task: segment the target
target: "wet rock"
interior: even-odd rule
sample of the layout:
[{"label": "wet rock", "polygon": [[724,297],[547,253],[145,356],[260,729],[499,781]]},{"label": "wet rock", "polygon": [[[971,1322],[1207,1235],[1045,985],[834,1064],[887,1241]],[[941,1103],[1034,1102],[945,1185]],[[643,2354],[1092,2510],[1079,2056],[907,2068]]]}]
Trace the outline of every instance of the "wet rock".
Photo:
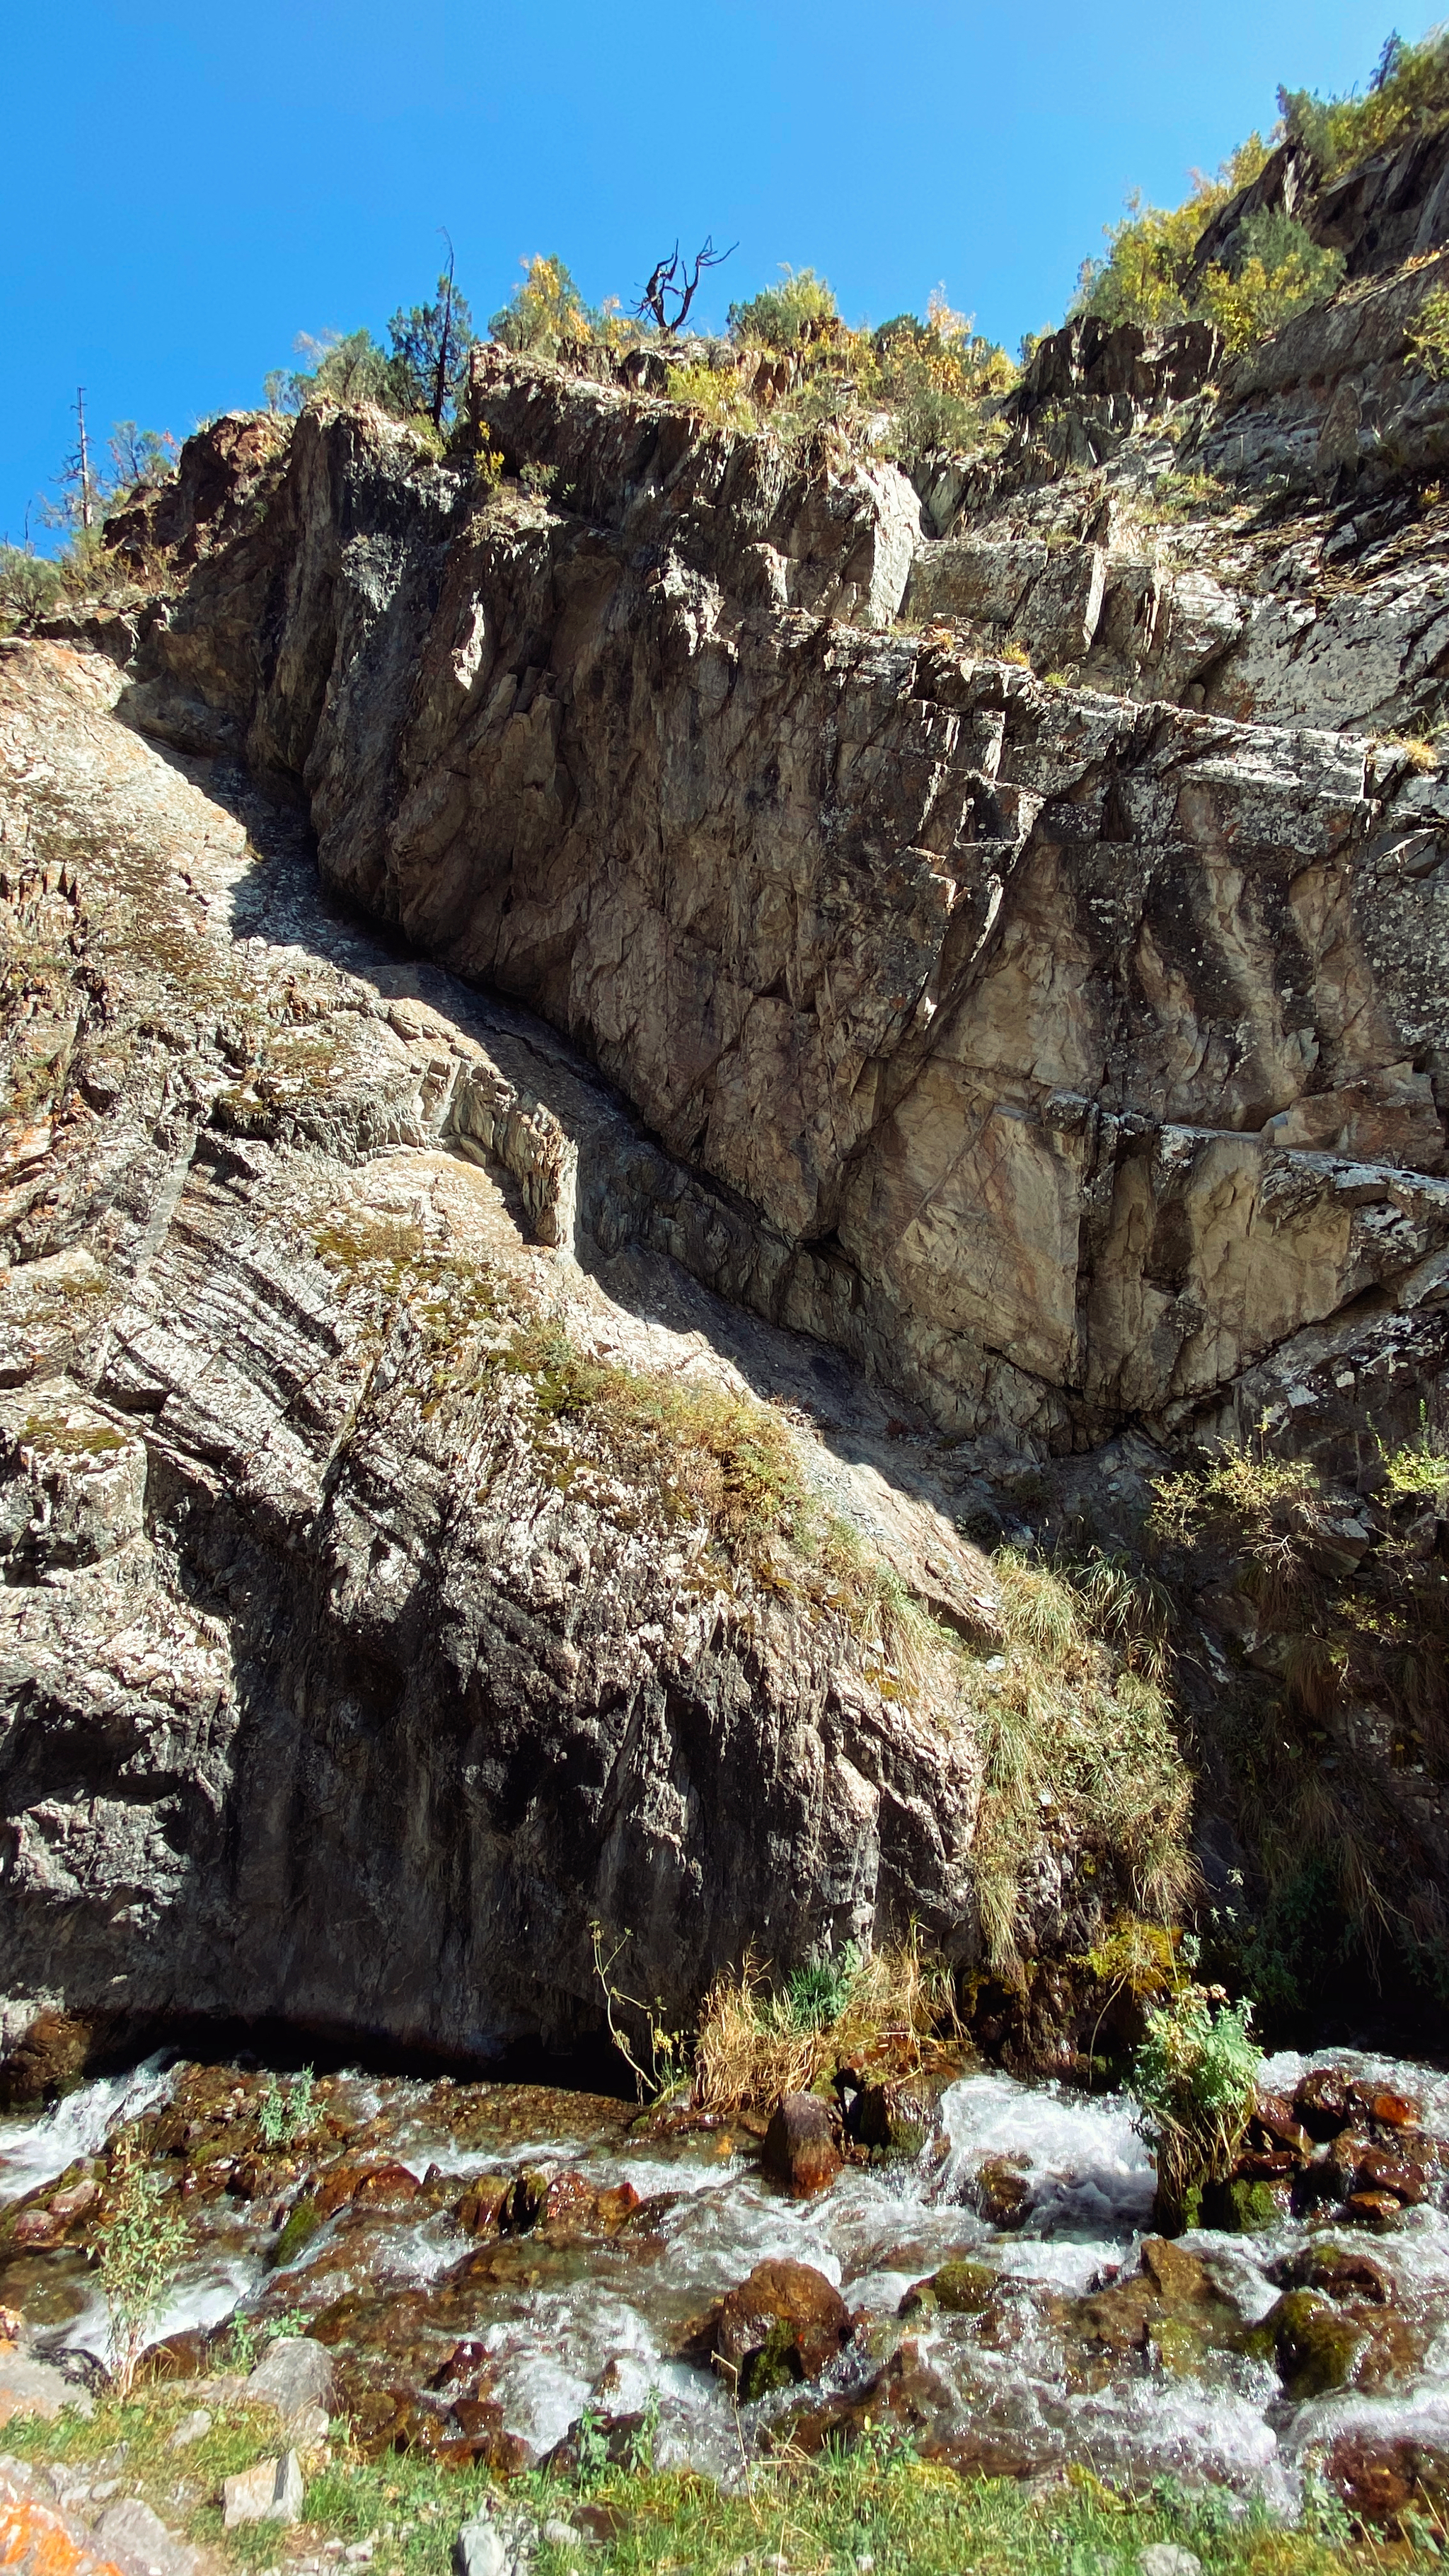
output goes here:
[{"label": "wet rock", "polygon": [[751,2401],[793,2381],[814,2380],[849,2341],[852,2329],[848,2311],[838,2291],[814,2266],[790,2260],[768,2260],[757,2265],[745,2281],[727,2295],[706,2322],[703,2335],[716,2371],[739,2391],[740,2398]]},{"label": "wet rock", "polygon": [[1324,2465],[1326,2476],[1352,2512],[1367,2523],[1393,2523],[1401,2515],[1412,2512],[1431,2520],[1442,2517],[1449,2506],[1449,2448],[1408,2436],[1380,2436],[1357,2430],[1340,2433],[1330,2446]]},{"label": "wet rock", "polygon": [[999,2276],[990,2265],[959,2258],[941,2266],[932,2276],[913,2285],[904,2295],[898,2312],[903,2316],[921,2310],[938,2309],[944,2313],[978,2315],[986,2312],[996,2294]]},{"label": "wet rock", "polygon": [[1313,2142],[1286,2097],[1259,2092],[1249,2127],[1249,2139],[1252,2146],[1268,2149],[1281,2148],[1294,2157],[1306,2158]]},{"label": "wet rock", "polygon": [[1268,2267],[1267,2277],[1283,2290],[1308,2289],[1319,2291],[1336,2300],[1385,2305],[1392,2303],[1393,2285],[1381,2265],[1359,2250],[1320,2240],[1282,2257]]},{"label": "wet rock", "polygon": [[1236,2176],[1226,2182],[1207,2185],[1201,2193],[1198,2224],[1237,2234],[1255,2234],[1270,2231],[1287,2213],[1291,2204],[1291,2186],[1288,2180],[1253,2179]]},{"label": "wet rock", "polygon": [[1142,2272],[1162,2298],[1172,2301],[1200,2301],[1215,2295],[1207,2270],[1200,2258],[1162,2236],[1151,2236],[1143,2240],[1140,2259]]},{"label": "wet rock", "polygon": [[921,2155],[927,2136],[926,2108],[915,2096],[899,2087],[882,2084],[863,2085],[846,2104],[845,2131],[852,2143],[870,2151],[873,2155],[912,2158]]},{"label": "wet rock", "polygon": [[799,2092],[784,2097],[773,2112],[762,2147],[762,2168],[798,2196],[809,2196],[830,2186],[843,2166],[828,2107],[817,2095]]},{"label": "wet rock", "polygon": [[503,2211],[511,2186],[511,2178],[505,2175],[480,2175],[470,2182],[468,2189],[453,2206],[452,2214],[458,2224],[473,2236],[480,2238],[492,2236],[500,2231]]},{"label": "wet rock", "polygon": [[1246,2340],[1249,2351],[1273,2360],[1286,2391],[1297,2402],[1350,2385],[1369,2341],[1362,2323],[1311,2289],[1295,2289],[1284,2294]]},{"label": "wet rock", "polygon": [[1380,2233],[1390,2233],[1401,2224],[1404,2204],[1396,2195],[1386,2192],[1352,2192],[1343,2204],[1343,2217]]},{"label": "wet rock", "polygon": [[24,2035],[0,2062],[0,2109],[14,2111],[57,2100],[82,2080],[93,2043],[93,2023],[88,2017],[47,2009],[37,2013]]},{"label": "wet rock", "polygon": [[1014,2155],[1000,2155],[985,2160],[972,2176],[966,2190],[966,2197],[988,2224],[1001,2229],[1010,2229],[1024,2223],[1031,2201],[1028,2160]]},{"label": "wet rock", "polygon": [[1390,2089],[1373,2083],[1355,2081],[1349,2089],[1355,2116],[1393,2130],[1418,2128],[1422,2120],[1422,2105],[1412,2097],[1397,2094]]},{"label": "wet rock", "polygon": [[916,2438],[944,2433],[957,2411],[955,2396],[948,2383],[923,2358],[914,2339],[906,2338],[882,2369],[863,2388],[787,2414],[777,2429],[780,2440],[812,2456],[828,2446],[847,2446],[865,2432],[884,2428]]},{"label": "wet rock", "polygon": [[1351,2079],[1341,2069],[1324,2068],[1311,2071],[1299,2081],[1292,2098],[1292,2113],[1310,2138],[1321,2143],[1334,2138],[1349,2124],[1354,2109]]},{"label": "wet rock", "polygon": [[270,2256],[272,2267],[280,2269],[290,2265],[303,2251],[325,2222],[324,2213],[313,2196],[305,2195],[296,2201],[286,2216]]},{"label": "wet rock", "polygon": [[223,2481],[223,2522],[228,2531],[244,2523],[270,2521],[291,2524],[301,2520],[304,2497],[304,2483],[296,2452],[291,2450],[276,2458],[266,2460]]}]

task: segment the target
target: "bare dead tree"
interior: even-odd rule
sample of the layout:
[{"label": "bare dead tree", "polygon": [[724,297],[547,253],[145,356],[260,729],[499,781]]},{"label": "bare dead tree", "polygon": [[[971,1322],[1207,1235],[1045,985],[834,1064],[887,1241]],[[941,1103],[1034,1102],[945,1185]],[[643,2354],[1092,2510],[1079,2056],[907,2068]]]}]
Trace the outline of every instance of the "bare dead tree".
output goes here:
[{"label": "bare dead tree", "polygon": [[84,403],[84,387],[78,389],[77,408],[79,430],[77,456],[77,474],[80,517],[83,528],[89,530],[93,523],[93,501],[88,442]]},{"label": "bare dead tree", "polygon": [[[655,265],[635,312],[639,317],[650,314],[662,336],[673,336],[681,329],[688,315],[704,270],[718,266],[730,257],[738,244],[717,252],[709,235],[692,261],[681,259],[677,240],[670,255]],[[671,301],[676,309],[670,312]]]},{"label": "bare dead tree", "polygon": [[448,385],[447,370],[450,347],[455,256],[451,239],[445,228],[439,227],[441,234],[447,244],[449,255],[447,268],[442,321],[431,408],[431,416],[435,429],[440,429]]}]

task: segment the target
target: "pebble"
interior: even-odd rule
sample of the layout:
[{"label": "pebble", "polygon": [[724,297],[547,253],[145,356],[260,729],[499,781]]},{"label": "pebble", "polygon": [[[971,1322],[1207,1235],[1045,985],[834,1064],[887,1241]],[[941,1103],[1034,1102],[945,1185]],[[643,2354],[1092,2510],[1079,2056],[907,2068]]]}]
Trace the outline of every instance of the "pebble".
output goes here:
[{"label": "pebble", "polygon": [[208,2409],[198,2408],[187,2414],[180,2422],[170,2437],[168,2447],[174,2450],[183,2449],[203,2437],[211,2427],[212,2417]]},{"label": "pebble", "polygon": [[1138,2566],[1142,2576],[1202,2576],[1202,2563],[1192,2551],[1179,2544],[1160,2542],[1145,2546],[1139,2553]]}]

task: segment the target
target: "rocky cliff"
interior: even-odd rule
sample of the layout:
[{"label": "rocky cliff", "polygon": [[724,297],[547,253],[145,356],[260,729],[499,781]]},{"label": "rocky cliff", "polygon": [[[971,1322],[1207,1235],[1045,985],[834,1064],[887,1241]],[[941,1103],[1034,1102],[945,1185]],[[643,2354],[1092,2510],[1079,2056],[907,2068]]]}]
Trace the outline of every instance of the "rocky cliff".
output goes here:
[{"label": "rocky cliff", "polygon": [[[1038,354],[992,454],[903,470],[868,445],[725,430],[641,388],[481,351],[465,431],[447,454],[374,412],[223,421],[190,442],[175,483],[110,530],[140,579],[130,607],[4,654],[10,1102],[5,1292],[6,1968],[19,2015],[42,1993],[95,2015],[260,2014],[467,2050],[598,2022],[589,1923],[633,1934],[640,1985],[676,2012],[753,1941],[782,1961],[916,1917],[954,1957],[997,1964],[982,1871],[1003,1803],[986,1671],[1003,1663],[997,1580],[962,1532],[1137,1531],[1150,1479],[1190,1442],[1254,1435],[1365,1492],[1365,1451],[1439,1417],[1449,1239],[1444,1123],[1449,793],[1430,745],[1449,647],[1448,399],[1405,356],[1438,257],[1295,322],[1233,372],[1201,325],[1162,343],[1073,326]],[[1166,1879],[1062,1773],[1010,1863],[1024,1947],[1062,1947]],[[1388,1680],[1334,1719],[1374,1780],[1402,1893],[1428,1939],[1445,1853],[1438,1750],[1407,1765]],[[1200,1865],[1241,1877],[1248,1821],[1210,1741],[1215,1682],[1183,1681],[1207,1764]],[[1184,1670],[1273,1657],[1230,1582],[1194,1597]],[[1340,1573],[1396,1532],[1322,1523],[1313,1542]],[[1175,1814],[1177,1756],[1159,1755],[1158,1807]]]}]

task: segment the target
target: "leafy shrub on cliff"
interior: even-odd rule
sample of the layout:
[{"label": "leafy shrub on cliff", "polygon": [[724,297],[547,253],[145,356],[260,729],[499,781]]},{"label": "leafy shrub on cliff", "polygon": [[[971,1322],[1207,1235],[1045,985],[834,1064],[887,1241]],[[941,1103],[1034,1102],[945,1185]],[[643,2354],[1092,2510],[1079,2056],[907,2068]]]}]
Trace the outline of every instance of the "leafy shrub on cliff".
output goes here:
[{"label": "leafy shrub on cliff", "polygon": [[29,547],[17,547],[7,544],[0,545],[0,617],[6,631],[27,625],[55,603],[61,591],[61,574],[58,566]]},{"label": "leafy shrub on cliff", "polygon": [[1235,237],[1231,266],[1211,265],[1206,269],[1193,309],[1218,326],[1230,353],[1241,352],[1300,313],[1330,299],[1344,277],[1344,254],[1316,245],[1304,227],[1279,210],[1264,210],[1247,219]]},{"label": "leafy shrub on cliff", "polygon": [[594,336],[601,319],[586,303],[565,262],[558,255],[540,255],[524,261],[524,277],[514,286],[509,303],[492,316],[489,327],[492,338],[508,349],[548,358],[555,357],[563,345],[585,341]]},{"label": "leafy shrub on cliff", "polygon": [[1437,383],[1449,376],[1449,290],[1441,289],[1425,298],[1406,334],[1406,363],[1417,368]]},{"label": "leafy shrub on cliff", "polygon": [[829,284],[808,267],[797,272],[787,265],[782,265],[782,284],[764,288],[752,298],[729,304],[727,322],[730,337],[740,344],[790,351],[832,332],[839,323],[838,305]]},{"label": "leafy shrub on cliff", "polygon": [[1431,28],[1417,43],[1407,44],[1394,33],[1386,42],[1367,92],[1323,99],[1311,91],[1279,89],[1279,106],[1287,133],[1306,144],[1322,178],[1332,178],[1364,156],[1449,120],[1449,25]]},{"label": "leafy shrub on cliff", "polygon": [[1105,228],[1109,249],[1106,259],[1083,261],[1072,310],[1095,314],[1108,323],[1133,322],[1145,327],[1161,326],[1187,318],[1187,279],[1193,254],[1205,226],[1236,193],[1260,174],[1270,148],[1256,131],[1223,165],[1212,180],[1196,174],[1188,197],[1173,210],[1145,205],[1138,191],[1129,196],[1124,220]]}]

